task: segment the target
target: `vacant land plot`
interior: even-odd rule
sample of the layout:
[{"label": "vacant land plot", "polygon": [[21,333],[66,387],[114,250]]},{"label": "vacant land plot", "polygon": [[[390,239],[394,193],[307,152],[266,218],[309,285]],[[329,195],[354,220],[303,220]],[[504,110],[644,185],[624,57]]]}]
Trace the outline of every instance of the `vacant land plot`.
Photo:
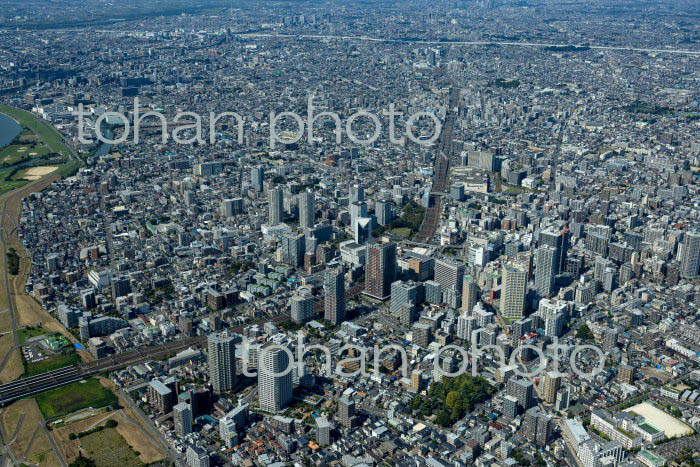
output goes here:
[{"label": "vacant land plot", "polygon": [[70,440],[71,433],[77,434],[91,429],[97,426],[105,424],[107,420],[114,418],[115,412],[103,413],[72,423],[60,427],[53,430],[55,440],[66,461],[69,463],[75,460],[80,455],[80,439]]},{"label": "vacant land plot", "polygon": [[11,354],[7,363],[0,374],[0,383],[4,384],[15,380],[23,374],[23,362],[20,350],[18,349],[13,349],[14,343],[14,338],[12,332],[0,336],[0,362],[4,360],[8,352]]},{"label": "vacant land plot", "polygon": [[44,465],[52,465],[48,462],[56,460],[49,441],[41,427],[43,419],[34,400],[29,399],[18,401],[4,409],[0,415],[3,431],[6,437],[6,442],[17,458],[22,458],[26,455],[27,461]]},{"label": "vacant land plot", "polygon": [[645,402],[624,410],[628,412],[633,412],[642,416],[654,425],[663,429],[667,437],[672,438],[678,436],[683,436],[691,434],[693,431],[689,426],[658,408],[647,402]]},{"label": "vacant land plot", "polygon": [[113,382],[109,379],[101,378],[100,382],[107,387],[113,389],[118,398],[121,406],[126,407],[120,411],[121,415],[117,429],[132,447],[137,451],[141,453],[140,458],[145,463],[152,463],[166,458],[165,450],[160,441],[154,437],[146,423],[143,420],[141,415],[129,407],[128,401],[123,400],[123,395],[117,389]]},{"label": "vacant land plot", "polygon": [[119,402],[113,392],[101,385],[99,381],[93,378],[84,382],[78,382],[44,392],[38,395],[36,399],[40,409],[45,418],[49,419],[58,418],[78,410],[89,407],[97,408],[111,405],[116,406]]},{"label": "vacant land plot", "polygon": [[83,437],[80,440],[84,455],[94,460],[97,467],[110,467],[114,466],[127,467],[131,466],[138,467],[143,465],[137,454],[128,444],[115,428],[106,428],[98,432]]},{"label": "vacant land plot", "polygon": [[67,462],[71,462],[77,458],[80,453],[80,447],[84,437],[79,439],[71,440],[70,436],[71,432],[76,434],[87,431],[101,425],[105,425],[108,420],[112,419],[118,422],[116,430],[133,450],[134,452],[139,453],[138,457],[142,463],[149,464],[166,458],[162,451],[142,428],[121,410],[100,414],[54,429],[54,437]]}]

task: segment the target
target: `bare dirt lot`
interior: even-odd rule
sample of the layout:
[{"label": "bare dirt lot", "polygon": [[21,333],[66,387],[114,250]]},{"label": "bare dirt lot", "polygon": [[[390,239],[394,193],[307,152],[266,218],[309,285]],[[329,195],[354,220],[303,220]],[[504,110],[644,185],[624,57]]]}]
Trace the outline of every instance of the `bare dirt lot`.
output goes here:
[{"label": "bare dirt lot", "polygon": [[44,176],[49,174],[59,168],[56,166],[37,166],[39,167],[34,167],[27,169],[23,176],[24,179],[31,180],[38,180]]},{"label": "bare dirt lot", "polygon": [[646,402],[628,408],[626,411],[632,411],[642,416],[656,426],[664,430],[666,436],[670,438],[692,434],[693,430],[689,426],[665,412]]}]

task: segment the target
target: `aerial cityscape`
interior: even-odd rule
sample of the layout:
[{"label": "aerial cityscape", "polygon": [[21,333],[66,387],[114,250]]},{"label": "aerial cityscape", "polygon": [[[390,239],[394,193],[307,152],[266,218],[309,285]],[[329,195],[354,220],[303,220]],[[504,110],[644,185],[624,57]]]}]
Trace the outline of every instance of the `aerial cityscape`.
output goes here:
[{"label": "aerial cityscape", "polygon": [[700,6],[697,0],[387,0],[17,1],[0,0],[0,341],[0,466],[125,467],[135,466],[552,467],[700,466]]}]

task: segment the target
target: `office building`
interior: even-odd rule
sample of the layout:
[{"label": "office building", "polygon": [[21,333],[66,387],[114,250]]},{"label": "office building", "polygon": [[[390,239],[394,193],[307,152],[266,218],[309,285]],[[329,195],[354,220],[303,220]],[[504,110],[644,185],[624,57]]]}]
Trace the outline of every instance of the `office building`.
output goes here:
[{"label": "office building", "polygon": [[412,282],[395,281],[391,287],[391,298],[390,309],[391,313],[400,317],[400,321],[403,326],[410,327],[415,320],[419,303],[419,289],[422,285]]},{"label": "office building", "polygon": [[442,288],[440,284],[431,280],[427,281],[423,284],[424,290],[425,302],[435,305],[440,305],[442,302]]},{"label": "office building", "polygon": [[221,203],[221,215],[226,218],[230,218],[243,213],[243,202],[242,198],[235,198],[233,199],[224,199]]},{"label": "office building", "polygon": [[393,219],[393,203],[388,200],[380,200],[375,203],[375,215],[377,219],[377,223],[381,226],[384,226],[390,223]]},{"label": "office building", "polygon": [[367,204],[364,202],[354,202],[349,205],[350,221],[350,226],[354,233],[355,230],[355,225],[360,218],[365,218],[369,217],[368,214]]},{"label": "office building", "polygon": [[450,190],[450,196],[454,202],[460,202],[464,200],[465,194],[465,187],[463,183],[459,183],[451,185]]},{"label": "office building", "polygon": [[219,393],[231,391],[234,387],[236,375],[235,344],[235,338],[224,333],[220,334],[212,333],[208,337],[209,376],[215,393]]},{"label": "office building", "polygon": [[361,186],[356,184],[351,186],[350,185],[349,194],[349,199],[350,203],[356,203],[363,202],[365,198],[364,193],[364,188]]},{"label": "office building", "polygon": [[112,299],[115,300],[120,297],[125,296],[131,293],[131,289],[130,280],[126,277],[120,277],[112,279]]},{"label": "office building", "polygon": [[286,234],[281,239],[282,262],[293,267],[301,267],[304,263],[304,256],[306,253],[306,239],[304,234]]},{"label": "office building", "polygon": [[372,219],[368,217],[358,217],[353,224],[353,231],[355,243],[359,245],[362,245],[372,240]]},{"label": "office building", "polygon": [[[94,308],[97,306],[96,295],[94,289],[86,289],[81,292],[81,302],[84,309],[89,310]],[[68,328],[75,327],[77,324],[77,315],[76,315],[74,324],[71,320],[72,325],[63,324]]]},{"label": "office building", "polygon": [[439,259],[435,261],[434,272],[434,281],[440,284],[443,291],[454,289],[462,293],[465,267],[463,264],[456,264],[451,261]]},{"label": "office building", "polygon": [[570,406],[570,392],[568,388],[563,388],[558,391],[555,402],[555,410],[562,411],[567,410]]},{"label": "office building", "polygon": [[555,276],[565,270],[566,258],[569,246],[569,232],[568,227],[556,227],[552,226],[540,232],[539,239],[539,246],[547,245],[555,248],[553,273]]},{"label": "office building", "polygon": [[412,328],[412,340],[413,344],[423,348],[428,348],[429,345],[432,339],[431,334],[431,328],[428,324],[422,323],[415,323]]}]

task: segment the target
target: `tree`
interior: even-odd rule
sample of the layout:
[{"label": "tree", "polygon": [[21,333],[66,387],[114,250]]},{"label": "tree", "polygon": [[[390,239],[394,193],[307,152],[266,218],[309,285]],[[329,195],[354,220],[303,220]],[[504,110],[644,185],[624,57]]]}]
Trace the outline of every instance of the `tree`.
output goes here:
[{"label": "tree", "polygon": [[450,391],[447,395],[445,401],[446,406],[451,409],[455,409],[456,406],[459,401],[460,397],[460,394],[456,391]]},{"label": "tree", "polygon": [[413,398],[411,402],[410,407],[413,411],[416,411],[420,409],[421,405],[421,398],[418,396],[417,396]]},{"label": "tree", "polygon": [[106,428],[114,428],[118,425],[117,421],[111,419],[107,421],[105,425]]},{"label": "tree", "polygon": [[589,327],[585,324],[583,324],[578,330],[576,334],[576,337],[584,340],[592,340],[594,337],[592,332]]},{"label": "tree", "polygon": [[77,459],[70,464],[70,467],[96,467],[96,464],[94,460],[84,457],[81,453]]},{"label": "tree", "polygon": [[441,426],[446,427],[450,426],[451,424],[451,419],[450,415],[447,411],[443,409],[438,414],[436,418],[436,423]]}]

